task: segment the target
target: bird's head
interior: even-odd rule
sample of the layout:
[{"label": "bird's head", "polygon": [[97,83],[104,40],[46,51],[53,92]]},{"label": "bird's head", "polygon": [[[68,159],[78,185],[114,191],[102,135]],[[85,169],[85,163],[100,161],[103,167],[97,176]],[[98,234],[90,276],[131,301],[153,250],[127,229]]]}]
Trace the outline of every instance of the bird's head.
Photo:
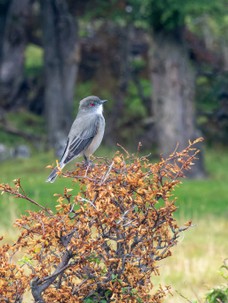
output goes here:
[{"label": "bird's head", "polygon": [[90,96],[85,98],[80,101],[79,110],[88,111],[99,111],[99,109],[102,113],[102,105],[108,100],[101,100],[99,97],[95,96]]}]

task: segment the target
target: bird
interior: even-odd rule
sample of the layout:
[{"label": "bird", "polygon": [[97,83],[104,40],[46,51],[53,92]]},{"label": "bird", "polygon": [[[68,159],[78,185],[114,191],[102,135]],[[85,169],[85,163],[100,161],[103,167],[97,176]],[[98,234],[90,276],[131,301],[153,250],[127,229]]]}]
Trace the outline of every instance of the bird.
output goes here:
[{"label": "bird", "polygon": [[97,149],[100,145],[103,138],[105,127],[105,120],[103,116],[103,104],[108,100],[102,100],[96,96],[88,96],[80,101],[77,115],[73,123],[69,132],[65,148],[61,158],[59,162],[59,165],[54,168],[49,176],[45,181],[52,183],[56,180],[59,170],[64,168],[64,166],[79,156],[83,156],[87,165],[91,164],[90,163],[90,157]]}]

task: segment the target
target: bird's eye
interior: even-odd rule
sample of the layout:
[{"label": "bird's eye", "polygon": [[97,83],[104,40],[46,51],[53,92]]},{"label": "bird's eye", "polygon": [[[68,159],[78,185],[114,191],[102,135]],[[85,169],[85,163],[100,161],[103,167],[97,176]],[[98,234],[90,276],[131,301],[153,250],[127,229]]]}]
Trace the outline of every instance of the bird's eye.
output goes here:
[{"label": "bird's eye", "polygon": [[95,104],[96,103],[92,102],[90,104],[91,107],[95,106]]}]

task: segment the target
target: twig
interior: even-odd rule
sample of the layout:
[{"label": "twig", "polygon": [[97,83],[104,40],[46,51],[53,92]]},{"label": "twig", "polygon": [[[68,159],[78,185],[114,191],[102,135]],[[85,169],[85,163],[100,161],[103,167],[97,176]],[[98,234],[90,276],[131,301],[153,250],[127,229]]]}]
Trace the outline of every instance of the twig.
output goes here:
[{"label": "twig", "polygon": [[50,210],[45,207],[41,205],[37,202],[27,196],[27,195],[19,193],[20,192],[13,192],[9,189],[4,188],[3,191],[4,192],[9,193],[14,195],[18,198],[20,198],[28,201],[33,204],[37,206],[46,212],[50,215],[52,215],[52,214],[51,210]]},{"label": "twig", "polygon": [[100,185],[101,185],[105,182],[108,177],[108,175],[109,175],[114,164],[114,162],[113,160],[107,171],[102,178],[99,184]]},{"label": "twig", "polygon": [[95,209],[97,209],[95,205],[94,206],[93,202],[87,199],[81,197],[80,200],[83,201],[90,203]]},{"label": "twig", "polygon": [[129,156],[129,152],[121,145],[118,143],[117,142],[117,146],[121,148],[127,155],[128,156]]},{"label": "twig", "polygon": [[176,293],[182,297],[184,299],[190,303],[192,303],[194,302],[190,300],[181,293],[180,292],[176,290]]}]

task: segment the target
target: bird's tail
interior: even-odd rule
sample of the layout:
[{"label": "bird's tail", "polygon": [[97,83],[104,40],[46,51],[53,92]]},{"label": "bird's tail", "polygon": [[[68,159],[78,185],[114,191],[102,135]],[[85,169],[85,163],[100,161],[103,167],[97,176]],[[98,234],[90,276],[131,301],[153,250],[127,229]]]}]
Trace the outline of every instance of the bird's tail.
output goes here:
[{"label": "bird's tail", "polygon": [[58,166],[60,167],[55,167],[52,171],[48,178],[47,177],[46,182],[48,182],[53,183],[56,179],[58,176],[57,172],[59,172],[59,170],[63,168],[63,165]]}]

